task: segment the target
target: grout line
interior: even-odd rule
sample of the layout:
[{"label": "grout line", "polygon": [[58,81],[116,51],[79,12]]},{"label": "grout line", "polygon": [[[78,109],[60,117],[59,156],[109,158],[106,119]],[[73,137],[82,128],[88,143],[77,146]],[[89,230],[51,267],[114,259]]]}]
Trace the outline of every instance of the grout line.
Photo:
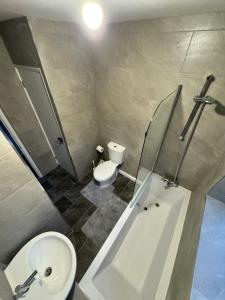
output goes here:
[{"label": "grout line", "polygon": [[191,44],[194,34],[194,31],[193,31],[191,36],[187,50],[183,61],[182,65],[180,69],[180,72],[178,73],[182,73],[182,70],[183,68],[188,55],[188,54]]},{"label": "grout line", "polygon": [[[85,239],[82,245],[77,252],[77,254],[80,253],[80,252],[86,243],[86,242],[88,238],[85,234]],[[75,246],[75,245],[74,244],[74,246]]]},{"label": "grout line", "polygon": [[182,30],[178,30],[164,31],[160,31],[158,32],[165,33],[181,33],[196,32],[208,32],[221,31],[225,31],[225,28],[214,28],[210,29],[196,29]]}]

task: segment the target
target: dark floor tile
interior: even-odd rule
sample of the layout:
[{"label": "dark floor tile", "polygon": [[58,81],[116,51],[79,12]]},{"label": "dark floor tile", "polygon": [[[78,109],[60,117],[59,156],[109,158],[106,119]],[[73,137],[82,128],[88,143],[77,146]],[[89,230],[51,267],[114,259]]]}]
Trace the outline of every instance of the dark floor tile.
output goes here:
[{"label": "dark floor tile", "polygon": [[80,198],[76,198],[76,201],[73,202],[67,209],[63,214],[63,216],[67,223],[72,226],[76,224],[83,215],[83,214],[87,212],[88,213],[91,208],[92,210],[92,203],[82,196],[78,197]]},{"label": "dark floor tile", "polygon": [[87,221],[87,220],[91,217],[86,214],[83,214],[75,224],[73,227],[74,232],[75,232],[79,231],[82,227]]},{"label": "dark floor tile", "polygon": [[93,173],[89,173],[89,174],[85,176],[85,177],[80,180],[80,183],[85,185],[89,183],[93,178]]},{"label": "dark floor tile", "polygon": [[76,276],[76,281],[79,282],[82,278],[85,273],[97,254],[99,250],[99,249],[91,240],[87,239],[83,246],[81,248],[77,255],[78,260],[76,261],[78,262]]},{"label": "dark floor tile", "polygon": [[74,246],[76,253],[78,253],[81,248],[84,244],[87,238],[83,233],[81,230],[80,231],[74,232],[73,233],[70,237],[69,237]]},{"label": "dark floor tile", "polygon": [[127,188],[132,189],[130,190],[134,191],[136,183],[137,182],[135,182],[131,180],[130,179],[127,185]]},{"label": "dark floor tile", "polygon": [[46,191],[47,191],[52,188],[52,186],[47,180],[41,183],[43,187],[45,190]]},{"label": "dark floor tile", "polygon": [[120,192],[119,197],[120,198],[124,201],[128,203],[130,202],[133,196],[133,190],[129,188],[127,187],[129,186],[125,186],[123,190]]},{"label": "dark floor tile", "polygon": [[78,183],[78,179],[70,174],[68,175],[69,177],[74,183]]},{"label": "dark floor tile", "polygon": [[94,213],[97,208],[94,204],[91,204],[91,206],[86,213],[89,217],[90,216]]},{"label": "dark floor tile", "polygon": [[57,167],[57,168],[50,172],[46,177],[49,183],[53,185],[53,186],[57,186],[63,179],[64,181],[64,178],[68,176],[68,173],[63,169],[59,167]]},{"label": "dark floor tile", "polygon": [[120,174],[119,173],[116,179],[116,180],[113,185],[114,185],[115,189],[114,188],[114,193],[117,195],[121,192],[124,187],[129,183],[129,179],[124,176]]},{"label": "dark floor tile", "polygon": [[66,170],[59,166],[58,167],[51,171],[50,174],[53,175],[63,175],[61,176],[65,175],[65,177],[68,173]]},{"label": "dark floor tile", "polygon": [[61,198],[67,190],[71,188],[74,184],[74,182],[67,176],[56,186],[54,186],[48,190],[46,190],[53,203],[54,203],[60,199],[58,198]]},{"label": "dark floor tile", "polygon": [[81,191],[83,187],[84,186],[77,183],[75,183],[65,192],[65,196],[73,202],[76,202],[77,198],[79,198],[81,196],[80,191]]},{"label": "dark floor tile", "polygon": [[56,201],[55,205],[60,212],[62,213],[67,210],[70,205],[71,205],[71,201],[69,200],[64,196],[63,196],[58,200]]},{"label": "dark floor tile", "polygon": [[74,184],[75,183],[71,180],[70,176],[68,176],[64,178],[57,186],[57,188],[63,190],[65,192],[71,188]]},{"label": "dark floor tile", "polygon": [[53,203],[57,202],[62,196],[63,198],[64,193],[65,192],[61,189],[57,187],[53,187],[48,190],[46,190],[46,191]]}]

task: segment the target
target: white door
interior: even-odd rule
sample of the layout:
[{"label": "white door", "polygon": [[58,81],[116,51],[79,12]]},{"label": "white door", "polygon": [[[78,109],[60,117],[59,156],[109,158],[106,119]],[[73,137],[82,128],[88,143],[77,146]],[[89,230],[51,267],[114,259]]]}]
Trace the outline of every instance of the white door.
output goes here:
[{"label": "white door", "polygon": [[36,114],[39,120],[41,126],[48,141],[54,155],[59,165],[63,168],[69,173],[73,176],[75,176],[75,173],[72,161],[56,117],[52,105],[47,89],[45,85],[44,79],[39,68],[28,67],[24,66],[16,66],[17,70],[18,71],[25,89],[26,89],[30,98],[31,103]]}]

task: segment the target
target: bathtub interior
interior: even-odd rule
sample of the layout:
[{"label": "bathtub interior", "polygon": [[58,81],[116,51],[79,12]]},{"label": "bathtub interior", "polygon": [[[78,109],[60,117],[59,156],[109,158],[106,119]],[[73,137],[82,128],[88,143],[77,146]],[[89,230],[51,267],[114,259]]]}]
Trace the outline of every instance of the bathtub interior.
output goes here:
[{"label": "bathtub interior", "polygon": [[[164,270],[167,266],[166,261],[168,258],[168,254],[183,206],[183,201],[187,194],[187,190],[180,187],[166,190],[160,176],[152,175],[149,179],[148,183],[137,198],[133,204],[133,208],[122,229],[106,255],[93,275],[92,281],[95,288],[101,296],[101,299],[113,300],[115,299],[122,300],[157,299],[159,291],[160,282],[162,279]],[[145,206],[149,209],[144,210]]]},{"label": "bathtub interior", "polygon": [[169,206],[169,204],[161,203],[160,207],[154,206],[147,211],[141,210],[135,220],[118,251],[109,264],[105,264],[101,271],[93,279],[95,285],[105,299],[111,300],[116,299],[125,299],[136,300],[141,299],[145,300],[150,299],[155,299],[161,276],[167,255],[167,251],[170,246],[177,218],[181,208],[181,202],[175,201],[173,205]]}]

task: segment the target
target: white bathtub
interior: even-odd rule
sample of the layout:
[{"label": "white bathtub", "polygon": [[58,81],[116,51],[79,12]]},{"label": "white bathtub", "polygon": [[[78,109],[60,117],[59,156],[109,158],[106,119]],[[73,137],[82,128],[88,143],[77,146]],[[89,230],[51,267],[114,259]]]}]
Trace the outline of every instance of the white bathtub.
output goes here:
[{"label": "white bathtub", "polygon": [[[133,199],[130,205],[126,209],[91,265],[82,279],[79,285],[81,289],[88,299],[93,300],[159,300],[165,299],[177,252],[182,232],[184,222],[191,192],[181,187],[165,189],[165,184],[157,174],[149,175]],[[149,210],[143,210],[146,205]],[[159,203],[159,208],[154,204]]]}]

